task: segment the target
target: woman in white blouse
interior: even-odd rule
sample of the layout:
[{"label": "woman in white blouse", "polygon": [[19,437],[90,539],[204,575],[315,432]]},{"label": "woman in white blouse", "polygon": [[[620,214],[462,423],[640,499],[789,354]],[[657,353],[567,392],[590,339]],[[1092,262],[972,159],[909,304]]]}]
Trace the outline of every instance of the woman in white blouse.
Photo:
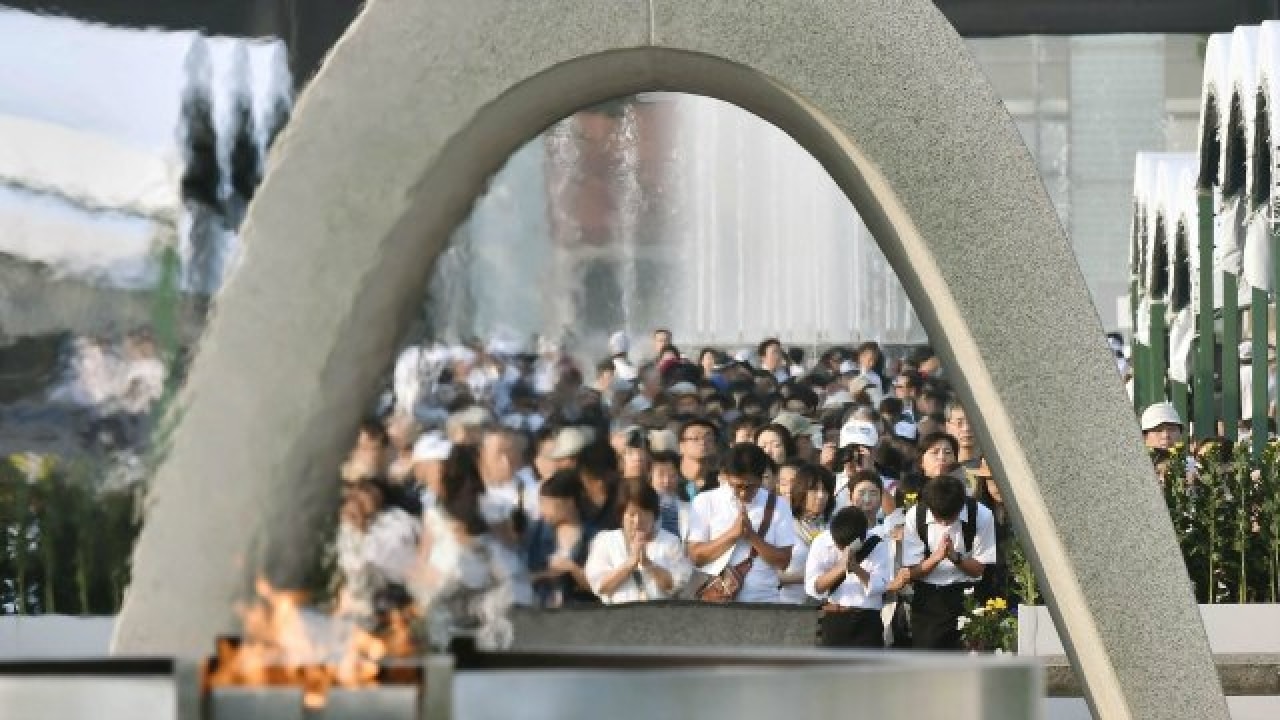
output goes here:
[{"label": "woman in white blouse", "polygon": [[692,572],[692,566],[684,553],[680,539],[655,525],[661,504],[657,492],[647,483],[640,481],[625,481],[619,486],[617,501],[621,516],[621,529],[599,532],[592,544],[584,570],[591,587],[605,605],[660,600],[672,597],[688,580]]},{"label": "woman in white blouse", "polygon": [[788,604],[813,604],[817,602],[805,592],[805,568],[810,546],[815,538],[826,529],[834,506],[833,490],[835,477],[825,468],[807,462],[797,469],[789,489],[790,493],[788,499],[793,509],[796,542],[793,546],[789,565],[779,576],[779,601]]}]

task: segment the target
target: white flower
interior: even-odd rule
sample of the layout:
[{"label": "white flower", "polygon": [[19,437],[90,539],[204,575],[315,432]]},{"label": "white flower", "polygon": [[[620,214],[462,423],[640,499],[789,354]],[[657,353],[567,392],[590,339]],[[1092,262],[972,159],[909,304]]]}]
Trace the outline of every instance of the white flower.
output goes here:
[{"label": "white flower", "polygon": [[962,630],[969,624],[970,620],[968,617],[960,616],[957,621],[957,629]]},{"label": "white flower", "polygon": [[972,587],[968,587],[964,589],[963,593],[966,595],[973,595],[976,589]]},{"label": "white flower", "polygon": [[980,617],[986,614],[986,607],[978,607],[973,610],[971,614],[975,617]]}]

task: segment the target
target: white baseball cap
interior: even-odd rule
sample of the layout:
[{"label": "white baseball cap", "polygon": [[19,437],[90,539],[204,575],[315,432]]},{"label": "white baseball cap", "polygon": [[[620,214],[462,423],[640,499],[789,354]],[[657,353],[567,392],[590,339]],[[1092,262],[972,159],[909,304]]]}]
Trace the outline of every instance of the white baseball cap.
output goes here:
[{"label": "white baseball cap", "polygon": [[841,428],[839,439],[839,447],[843,448],[852,445],[858,445],[873,448],[878,444],[878,432],[872,423],[854,420],[847,423]]},{"label": "white baseball cap", "polygon": [[554,445],[550,454],[550,458],[558,460],[573,457],[577,455],[594,440],[594,433],[591,428],[583,426],[571,426],[562,428],[557,434]]},{"label": "white baseball cap", "polygon": [[1162,425],[1171,424],[1182,426],[1182,422],[1174,406],[1168,402],[1162,402],[1149,405],[1141,415],[1141,428],[1143,432],[1154,430]]},{"label": "white baseball cap", "polygon": [[415,443],[413,447],[412,456],[414,462],[434,460],[442,461],[448,458],[452,449],[452,445],[444,436],[437,432],[423,434]]}]

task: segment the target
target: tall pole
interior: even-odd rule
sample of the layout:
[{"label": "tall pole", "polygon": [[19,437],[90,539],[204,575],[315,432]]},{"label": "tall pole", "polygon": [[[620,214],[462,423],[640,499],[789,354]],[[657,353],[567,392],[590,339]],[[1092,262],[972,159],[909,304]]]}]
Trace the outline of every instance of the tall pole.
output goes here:
[{"label": "tall pole", "polygon": [[1148,384],[1147,405],[1170,399],[1167,387],[1168,347],[1167,313],[1168,304],[1164,301],[1151,301],[1150,306],[1149,346],[1147,350],[1147,370]]},{"label": "tall pole", "polygon": [[1266,291],[1254,288],[1252,292],[1250,313],[1251,351],[1251,452],[1254,460],[1260,460],[1265,447],[1268,433],[1268,367],[1267,362],[1269,297]]},{"label": "tall pole", "polygon": [[1143,389],[1145,361],[1138,342],[1138,316],[1140,311],[1139,298],[1139,281],[1138,276],[1135,272],[1130,283],[1130,323],[1131,331],[1130,354],[1130,371],[1132,375],[1131,386],[1133,390],[1132,399],[1136,410],[1140,413],[1144,408],[1144,387]]},{"label": "tall pole", "polygon": [[[1194,367],[1193,389],[1194,413],[1193,433],[1196,439],[1202,440],[1216,434],[1217,417],[1214,411],[1214,374],[1216,337],[1214,309],[1213,224],[1213,197],[1211,188],[1201,188],[1198,192],[1197,203],[1198,215],[1199,293],[1196,320],[1198,337]],[[1280,275],[1280,265],[1277,270]]]},{"label": "tall pole", "polygon": [[1220,275],[1223,284],[1222,383],[1222,405],[1224,432],[1229,441],[1234,442],[1238,439],[1241,410],[1239,360],[1239,346],[1241,331],[1241,312],[1239,306],[1237,275],[1225,272]]}]

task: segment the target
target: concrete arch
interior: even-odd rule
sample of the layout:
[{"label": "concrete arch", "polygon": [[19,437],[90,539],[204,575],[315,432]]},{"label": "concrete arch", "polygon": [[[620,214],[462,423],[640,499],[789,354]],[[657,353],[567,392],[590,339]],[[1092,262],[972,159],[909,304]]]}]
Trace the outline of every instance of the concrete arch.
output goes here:
[{"label": "concrete arch", "polygon": [[116,648],[128,651],[203,652],[212,631],[229,623],[229,609],[256,546],[298,547],[307,522],[334,491],[329,479],[419,297],[434,255],[491,174],[520,143],[576,108],[643,89],[704,93],[739,105],[786,130],[819,159],[852,200],[893,264],[948,366],[964,371],[957,384],[964,400],[978,411],[980,436],[1009,487],[1011,503],[1047,587],[1050,605],[1099,718],[1227,716],[1173,533],[1137,438],[1138,433],[1069,245],[1016,129],[953,30],[928,0],[839,0],[781,4],[671,0],[602,3],[595,0],[450,1],[374,0],[346,35],[300,102],[276,149],[244,230],[246,255],[222,294],[184,393],[185,416],[154,486],[154,506],[140,542]]}]

